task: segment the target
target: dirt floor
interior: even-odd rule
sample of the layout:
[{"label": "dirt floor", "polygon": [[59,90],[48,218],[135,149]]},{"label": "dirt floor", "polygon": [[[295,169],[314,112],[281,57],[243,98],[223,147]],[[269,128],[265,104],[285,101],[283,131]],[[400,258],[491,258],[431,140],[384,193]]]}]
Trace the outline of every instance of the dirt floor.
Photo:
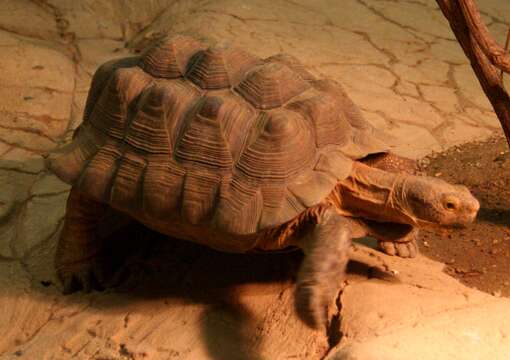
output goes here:
[{"label": "dirt floor", "polygon": [[497,296],[510,296],[510,155],[505,137],[495,137],[483,142],[471,143],[452,148],[446,152],[432,155],[422,160],[421,167],[427,174],[452,182],[467,185],[482,204],[477,222],[463,229],[443,230],[437,233],[422,230],[419,242],[420,251],[427,256],[447,264],[446,271],[467,285]]}]

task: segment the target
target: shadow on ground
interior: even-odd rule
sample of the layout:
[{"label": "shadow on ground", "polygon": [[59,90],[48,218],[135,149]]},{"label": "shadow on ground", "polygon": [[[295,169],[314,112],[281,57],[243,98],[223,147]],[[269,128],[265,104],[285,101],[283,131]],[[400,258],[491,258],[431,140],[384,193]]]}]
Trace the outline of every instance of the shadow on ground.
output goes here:
[{"label": "shadow on ground", "polygon": [[[183,314],[177,321],[197,321],[201,339],[210,357],[214,359],[261,359],[261,346],[268,334],[260,325],[272,322],[260,317],[282,312],[288,315],[285,319],[295,318],[292,297],[294,280],[302,258],[301,251],[257,254],[233,254],[218,252],[196,244],[166,237],[134,222],[110,235],[103,240],[104,248],[100,262],[104,264],[107,273],[118,285],[105,291],[88,294],[78,293],[68,296],[61,296],[61,287],[55,279],[53,265],[56,244],[61,226],[63,211],[67,190],[45,171],[40,160],[25,162],[1,161],[0,166],[7,174],[4,181],[7,185],[8,199],[3,202],[9,205],[0,225],[16,224],[6,228],[17,232],[41,224],[53,223],[54,230],[45,238],[33,228],[33,242],[20,247],[23,251],[14,251],[12,258],[2,257],[0,262],[13,265],[3,272],[0,282],[7,297],[16,297],[20,291],[42,306],[39,312],[54,308],[55,302],[64,308],[83,306],[105,316],[113,314],[123,314],[134,307],[139,311],[152,310],[135,304],[156,301],[164,301],[166,307],[176,305],[183,309],[182,304],[199,305],[201,310],[197,320],[196,313],[188,319]],[[40,331],[35,325],[33,330],[20,339],[13,329],[0,329],[14,338],[9,340],[9,349],[14,345],[19,347],[31,341]],[[371,268],[359,262],[350,261],[349,272],[366,277],[375,277]],[[17,248],[18,234],[8,236],[10,232],[2,231],[0,235],[1,248]],[[49,204],[39,212],[26,212],[30,202],[39,197]],[[340,339],[338,331],[329,332],[330,347],[334,346]],[[256,307],[258,302],[274,307],[271,312]],[[49,208],[60,208],[56,213],[61,217],[51,218]],[[58,316],[52,314],[40,322],[55,320]],[[333,327],[340,328],[338,317]],[[120,347],[119,352],[127,352],[126,347]]]}]

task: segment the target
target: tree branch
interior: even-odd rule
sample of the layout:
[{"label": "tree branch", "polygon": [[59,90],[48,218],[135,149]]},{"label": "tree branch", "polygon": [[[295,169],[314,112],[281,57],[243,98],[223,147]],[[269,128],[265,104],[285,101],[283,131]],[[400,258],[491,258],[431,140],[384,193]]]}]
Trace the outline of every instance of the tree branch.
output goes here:
[{"label": "tree branch", "polygon": [[505,72],[510,73],[510,55],[507,54],[504,48],[499,45],[491,36],[486,26],[483,22],[475,4],[474,0],[459,0],[458,2],[461,8],[471,35],[475,37],[476,41],[485,55],[493,65],[494,65]]},{"label": "tree branch", "polygon": [[[490,36],[485,25],[480,26],[481,18],[475,5],[473,0],[436,0],[443,13],[448,20],[453,31],[459,43],[463,49],[487,97],[491,103],[499,119],[504,131],[507,141],[510,146],[510,98],[504,87],[497,70],[496,66],[505,69],[504,64],[510,65],[507,55],[503,56],[498,52],[494,53],[495,49],[494,45],[499,46]],[[482,42],[478,40],[485,38]],[[492,62],[496,62],[495,66]]]}]

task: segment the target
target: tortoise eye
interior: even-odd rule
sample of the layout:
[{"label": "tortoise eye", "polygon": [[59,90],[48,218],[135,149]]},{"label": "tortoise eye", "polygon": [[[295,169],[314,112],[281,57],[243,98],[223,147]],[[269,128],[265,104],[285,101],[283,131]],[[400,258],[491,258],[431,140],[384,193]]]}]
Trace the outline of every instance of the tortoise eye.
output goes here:
[{"label": "tortoise eye", "polygon": [[459,204],[459,202],[457,198],[456,197],[448,196],[444,199],[443,204],[444,208],[450,211],[453,211],[457,209]]},{"label": "tortoise eye", "polygon": [[450,210],[454,210],[455,208],[455,204],[452,202],[447,202],[445,206],[446,208]]}]

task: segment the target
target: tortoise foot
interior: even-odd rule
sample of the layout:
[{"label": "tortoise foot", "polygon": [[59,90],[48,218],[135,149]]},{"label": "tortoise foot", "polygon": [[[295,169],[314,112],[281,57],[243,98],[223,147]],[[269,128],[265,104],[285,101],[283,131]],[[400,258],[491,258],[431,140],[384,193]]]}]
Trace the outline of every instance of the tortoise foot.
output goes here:
[{"label": "tortoise foot", "polygon": [[73,188],[70,193],[67,203],[66,213],[64,224],[56,250],[55,265],[57,276],[63,286],[63,293],[68,294],[81,290],[88,293],[93,290],[103,290],[107,287],[116,286],[117,269],[122,265],[122,257],[117,252],[112,254],[106,244],[113,233],[127,224],[128,219],[123,215],[121,216],[107,205],[99,202]]},{"label": "tortoise foot", "polygon": [[336,298],[336,294],[344,283],[346,272],[346,267],[349,259],[348,255],[351,243],[351,233],[348,221],[337,213],[335,209],[329,207],[323,214],[311,233],[303,239],[302,247],[304,250],[305,256],[298,274],[295,298],[296,311],[299,317],[311,328],[317,329],[327,325],[329,319],[330,307]]},{"label": "tortoise foot", "polygon": [[82,262],[64,265],[64,264],[57,266],[57,275],[63,286],[63,294],[70,294],[81,290],[86,293],[90,293],[92,290],[96,290],[100,291],[104,290],[106,286],[104,278],[104,272],[101,268],[95,261],[89,262]]},{"label": "tortoise foot", "polygon": [[404,242],[382,241],[379,242],[379,245],[382,251],[387,254],[393,256],[398,256],[404,258],[414,258],[418,253],[418,249],[416,241],[412,240],[413,241]]},{"label": "tortoise foot", "polygon": [[296,289],[295,299],[296,303],[296,310],[300,318],[310,327],[316,329],[326,324],[327,322],[330,307],[335,294],[338,290],[336,279],[323,279],[319,282],[311,280],[309,281],[305,280],[299,284]]}]

